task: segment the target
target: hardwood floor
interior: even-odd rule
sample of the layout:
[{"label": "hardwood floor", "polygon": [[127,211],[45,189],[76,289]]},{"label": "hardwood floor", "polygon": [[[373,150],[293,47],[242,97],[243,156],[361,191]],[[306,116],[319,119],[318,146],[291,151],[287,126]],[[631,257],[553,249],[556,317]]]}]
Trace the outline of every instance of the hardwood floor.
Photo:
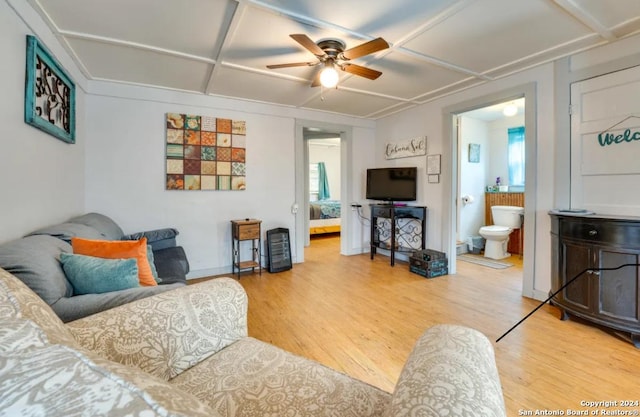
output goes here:
[{"label": "hardwood floor", "polygon": [[[415,341],[426,328],[439,323],[457,323],[478,329],[493,342],[508,414],[514,416],[538,410],[593,410],[605,408],[582,406],[581,401],[640,401],[640,351],[615,334],[574,319],[560,322],[558,309],[547,304],[498,343],[494,341],[538,305],[537,301],[521,297],[521,274],[517,266],[499,270],[459,261],[457,275],[426,279],[410,272],[406,263],[397,262],[395,268],[389,265],[388,258],[379,255],[372,261],[367,254],[346,257],[339,255],[339,240],[335,238],[314,239],[305,253],[305,262],[286,272],[243,275],[240,280],[249,297],[249,332],[252,336],[326,365],[391,392]],[[640,411],[640,406],[608,408]]]}]

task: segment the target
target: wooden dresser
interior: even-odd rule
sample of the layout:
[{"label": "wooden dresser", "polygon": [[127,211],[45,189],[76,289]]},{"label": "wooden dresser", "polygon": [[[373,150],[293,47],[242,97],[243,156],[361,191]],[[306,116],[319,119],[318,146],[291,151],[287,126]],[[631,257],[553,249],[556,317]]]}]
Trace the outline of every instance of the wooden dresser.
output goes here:
[{"label": "wooden dresser", "polygon": [[[491,211],[491,207],[496,205],[511,206],[524,207],[524,192],[485,192],[485,225],[493,225],[494,223]],[[522,242],[524,241],[524,223],[521,228],[514,231],[510,234],[507,251],[512,254],[523,254]]]},{"label": "wooden dresser", "polygon": [[579,216],[564,214],[560,212],[551,212],[552,274],[552,291],[556,292],[571,280],[576,279],[553,298],[552,303],[562,310],[562,319],[566,319],[568,314],[573,315],[610,328],[630,333],[631,339],[635,346],[640,348],[640,265],[640,218],[595,215]]}]

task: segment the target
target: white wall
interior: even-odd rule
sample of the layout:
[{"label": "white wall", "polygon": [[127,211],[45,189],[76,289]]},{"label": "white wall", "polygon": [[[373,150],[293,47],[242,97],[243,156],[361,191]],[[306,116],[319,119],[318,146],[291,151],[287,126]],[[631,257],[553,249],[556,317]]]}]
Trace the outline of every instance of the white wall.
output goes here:
[{"label": "white wall", "polygon": [[[470,204],[460,204],[460,212],[459,239],[466,243],[469,236],[478,236],[480,227],[484,226],[485,209],[484,200],[487,174],[492,164],[491,156],[493,141],[489,139],[489,126],[487,122],[462,116],[460,122],[461,145],[460,150],[460,197],[471,196],[475,200]],[[476,163],[468,162],[469,143],[480,144],[480,161]]]},{"label": "white wall", "polygon": [[[350,188],[349,192],[353,203],[360,204],[362,207],[355,209],[351,208],[351,212],[346,212],[350,217],[351,242],[348,242],[349,246],[348,254],[355,254],[369,252],[370,250],[370,209],[369,202],[366,198],[366,169],[376,167],[375,158],[376,158],[375,133],[374,129],[360,127],[353,129],[351,143],[346,146],[351,146],[351,152],[352,158],[347,165],[347,169],[351,171],[352,184],[345,184]],[[345,185],[343,181],[342,193],[345,193]]]},{"label": "white wall", "polygon": [[[295,218],[290,209],[295,201],[295,170],[294,149],[296,116],[301,116],[308,120],[326,118],[357,126],[372,126],[374,122],[329,115],[325,113],[300,111],[284,107],[147,88],[126,86],[112,83],[92,83],[92,93],[87,96],[87,128],[89,138],[86,154],[87,210],[101,211],[115,219],[123,228],[126,233],[162,227],[174,227],[179,230],[178,243],[184,247],[188,255],[192,271],[191,277],[225,273],[231,271],[231,238],[230,221],[234,219],[253,218],[262,219],[262,232],[277,227],[289,228],[292,241],[292,251],[295,246]],[[247,121],[247,189],[243,191],[165,191],[165,132],[164,117],[167,112],[196,114]],[[368,140],[373,141],[373,131],[366,128]]]},{"label": "white wall", "polygon": [[[82,89],[84,80],[66,53],[51,35],[48,29],[40,19],[24,2],[14,2],[21,12],[31,17],[29,25],[19,18],[7,2],[1,1],[0,6],[0,49],[2,56],[0,63],[0,168],[0,242],[17,238],[40,227],[56,223],[83,212],[84,208],[84,149],[85,145],[84,124],[85,99]],[[76,82],[76,144],[69,144],[24,123],[24,106],[26,43],[26,34],[36,34]]]}]

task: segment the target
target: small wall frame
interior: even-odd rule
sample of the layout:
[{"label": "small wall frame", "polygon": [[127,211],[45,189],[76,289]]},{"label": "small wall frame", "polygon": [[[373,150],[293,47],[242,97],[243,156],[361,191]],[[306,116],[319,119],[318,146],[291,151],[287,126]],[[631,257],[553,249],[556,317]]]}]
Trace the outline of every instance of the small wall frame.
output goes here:
[{"label": "small wall frame", "polygon": [[75,143],[75,84],[49,51],[42,45],[36,37],[27,34],[26,65],[25,105],[25,122],[67,143]]},{"label": "small wall frame", "polygon": [[469,149],[468,160],[470,163],[479,163],[480,161],[480,144],[470,143],[469,145]]},{"label": "small wall frame", "polygon": [[427,155],[427,173],[428,175],[433,174],[440,174],[441,172],[441,155],[439,154],[435,154],[431,155]]}]

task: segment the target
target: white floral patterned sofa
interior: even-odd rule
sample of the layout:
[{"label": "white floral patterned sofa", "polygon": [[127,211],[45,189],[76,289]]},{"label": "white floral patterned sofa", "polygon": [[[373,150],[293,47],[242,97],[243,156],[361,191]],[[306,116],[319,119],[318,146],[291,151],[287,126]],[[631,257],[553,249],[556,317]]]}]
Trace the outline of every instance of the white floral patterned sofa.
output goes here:
[{"label": "white floral patterned sofa", "polygon": [[431,328],[419,339],[402,372],[394,392],[390,394],[309,360],[299,357],[247,336],[247,297],[241,286],[233,279],[222,278],[165,292],[65,324],[56,316],[48,305],[19,280],[0,268],[0,415],[5,416],[216,416],[339,416],[505,416],[503,396],[490,342],[477,331],[458,326],[441,325]]}]

